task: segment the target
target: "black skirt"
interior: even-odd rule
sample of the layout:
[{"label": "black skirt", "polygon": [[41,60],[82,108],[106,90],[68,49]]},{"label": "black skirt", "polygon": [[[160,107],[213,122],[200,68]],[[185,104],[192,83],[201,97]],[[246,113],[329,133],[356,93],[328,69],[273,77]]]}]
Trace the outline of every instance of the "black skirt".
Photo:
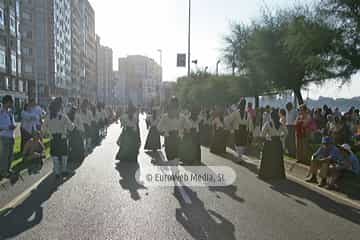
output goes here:
[{"label": "black skirt", "polygon": [[87,138],[91,138],[92,136],[91,129],[89,125],[88,124],[84,124],[85,133],[85,137]]},{"label": "black skirt", "polygon": [[239,129],[235,131],[235,145],[238,146],[246,146],[248,142],[248,133],[245,125],[239,125]]},{"label": "black skirt", "polygon": [[261,164],[259,172],[259,177],[266,180],[269,179],[284,179],[285,177],[285,171],[283,157],[283,148],[282,143],[280,139],[280,137],[272,137],[272,141],[266,141],[263,148],[262,155]]},{"label": "black skirt", "polygon": [[61,134],[53,134],[50,143],[50,152],[51,156],[60,157],[69,155],[68,154],[68,140],[67,138],[63,138],[62,139]]},{"label": "black skirt", "polygon": [[179,155],[180,159],[187,165],[199,165],[201,162],[201,151],[200,140],[200,136],[196,129],[192,129],[188,134],[187,132],[181,140],[180,139]]},{"label": "black skirt", "polygon": [[213,129],[213,134],[211,140],[210,152],[216,154],[222,154],[226,153],[226,149],[228,132],[224,129],[223,128]]},{"label": "black skirt", "polygon": [[116,159],[121,161],[132,162],[136,162],[139,151],[139,146],[138,135],[137,131],[130,127],[125,127],[122,132],[120,136],[120,148],[116,156]]},{"label": "black skirt", "polygon": [[84,144],[83,140],[83,136],[81,132],[76,128],[70,133],[69,140],[69,160],[73,161],[78,162],[83,160],[85,156]]},{"label": "black skirt", "polygon": [[167,159],[168,160],[174,160],[174,159],[179,157],[179,140],[178,131],[171,131],[168,136],[165,137],[165,151]]},{"label": "black skirt", "polygon": [[30,133],[26,130],[22,128],[20,128],[21,134],[21,152],[23,152],[24,147],[27,142],[32,138],[32,134]]},{"label": "black skirt", "polygon": [[209,125],[205,124],[200,124],[200,137],[201,145],[206,146],[206,147],[210,146],[211,132],[211,127]]},{"label": "black skirt", "polygon": [[160,135],[159,131],[158,130],[155,126],[152,126],[149,131],[146,141],[144,149],[149,150],[157,150],[161,148]]}]

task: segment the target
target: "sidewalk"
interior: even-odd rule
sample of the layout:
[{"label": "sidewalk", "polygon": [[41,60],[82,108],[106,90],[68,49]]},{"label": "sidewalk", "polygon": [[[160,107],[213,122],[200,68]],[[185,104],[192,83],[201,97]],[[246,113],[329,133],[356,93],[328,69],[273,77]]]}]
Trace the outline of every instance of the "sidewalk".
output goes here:
[{"label": "sidewalk", "polygon": [[[300,163],[296,163],[296,161],[292,160],[284,160],[286,173],[288,179],[297,183],[318,193],[330,198],[340,201],[344,202],[356,208],[360,209],[360,184],[359,177],[354,181],[347,181],[345,179],[341,185],[341,191],[331,191],[324,188],[319,187],[315,184],[308,183],[304,180],[307,175],[309,170],[309,166]],[[245,160],[248,164],[252,164],[259,168],[261,162],[259,158],[251,156],[246,156]],[[236,152],[230,148],[227,148],[227,151],[230,152],[236,156]]]},{"label": "sidewalk", "polygon": [[305,182],[304,180],[308,174],[309,170],[309,166],[299,163],[297,163],[293,160],[284,160],[287,175],[289,175],[296,178],[303,182],[307,185],[311,185],[318,190],[320,190],[332,195],[340,197],[356,203],[360,206],[360,185],[359,176],[355,179],[342,179],[340,183],[340,189],[337,191],[331,191],[324,188],[320,188],[315,184],[310,184]]}]

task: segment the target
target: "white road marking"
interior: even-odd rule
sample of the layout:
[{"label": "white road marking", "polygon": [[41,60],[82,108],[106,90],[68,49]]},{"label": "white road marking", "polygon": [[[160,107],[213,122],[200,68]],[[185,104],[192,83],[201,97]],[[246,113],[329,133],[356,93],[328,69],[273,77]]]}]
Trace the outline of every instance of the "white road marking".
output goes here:
[{"label": "white road marking", "polygon": [[20,194],[15,198],[7,204],[4,207],[0,208],[0,212],[1,212],[7,209],[11,208],[15,206],[22,200],[26,198],[31,192],[34,189],[44,180],[50,175],[53,173],[51,171],[48,173],[35,183],[23,192]]}]

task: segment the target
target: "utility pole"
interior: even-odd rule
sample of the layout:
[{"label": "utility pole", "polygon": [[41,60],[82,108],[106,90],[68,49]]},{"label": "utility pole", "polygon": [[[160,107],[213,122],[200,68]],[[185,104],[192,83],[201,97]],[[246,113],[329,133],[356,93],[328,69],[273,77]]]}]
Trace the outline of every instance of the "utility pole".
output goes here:
[{"label": "utility pole", "polygon": [[188,23],[188,54],[187,58],[188,57],[187,61],[188,67],[188,78],[190,78],[190,62],[191,54],[190,56],[191,52],[190,53],[191,45],[191,0],[189,0],[189,6]]}]

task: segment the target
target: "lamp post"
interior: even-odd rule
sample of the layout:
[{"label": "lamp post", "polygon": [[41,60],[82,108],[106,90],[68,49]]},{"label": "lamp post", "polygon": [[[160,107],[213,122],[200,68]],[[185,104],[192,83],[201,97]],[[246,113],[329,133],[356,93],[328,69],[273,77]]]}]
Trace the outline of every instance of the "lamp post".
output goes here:
[{"label": "lamp post", "polygon": [[190,39],[191,33],[191,0],[189,0],[189,4],[188,9],[189,13],[188,14],[188,54],[187,58],[188,57],[187,61],[188,63],[188,78],[190,78],[190,62],[191,54],[190,56],[191,42],[191,37]]},{"label": "lamp post", "polygon": [[216,64],[216,74],[218,77],[219,73],[219,69],[218,68],[221,61],[219,59]]},{"label": "lamp post", "polygon": [[162,49],[157,49],[158,53],[159,51],[160,57],[160,65],[161,69],[160,76],[160,82],[162,82],[163,67],[162,64]]},{"label": "lamp post", "polygon": [[208,66],[206,66],[204,72],[206,75],[208,68]]}]

